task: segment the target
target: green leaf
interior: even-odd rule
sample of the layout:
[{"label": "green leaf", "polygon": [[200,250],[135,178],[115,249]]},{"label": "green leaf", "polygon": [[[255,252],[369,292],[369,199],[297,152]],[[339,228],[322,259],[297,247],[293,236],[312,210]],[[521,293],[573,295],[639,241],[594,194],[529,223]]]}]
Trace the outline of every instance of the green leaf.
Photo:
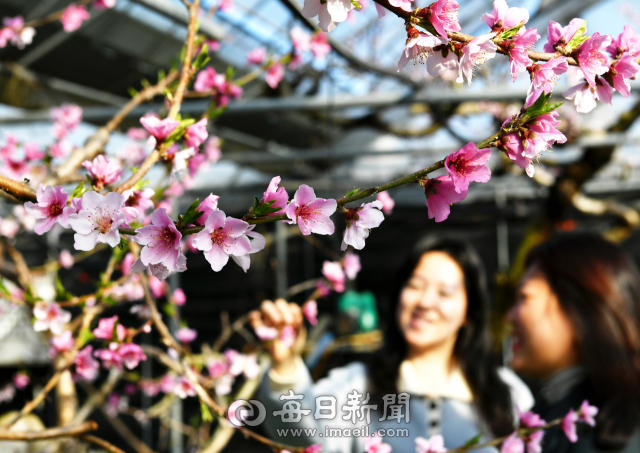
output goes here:
[{"label": "green leaf", "polygon": [[150,82],[146,79],[142,79],[140,83],[141,83],[141,86],[145,89],[150,87],[151,86]]},{"label": "green leaf", "polygon": [[56,275],[54,283],[55,289],[55,301],[66,301],[70,300],[75,296],[66,290],[66,289],[63,285],[59,277]]},{"label": "green leaf", "polygon": [[581,46],[582,43],[586,41],[589,37],[584,33],[586,33],[587,21],[585,20],[579,29],[575,33],[572,38],[566,46],[565,49],[567,52],[571,52]]},{"label": "green leaf", "polygon": [[79,341],[79,347],[81,348],[85,345],[90,341],[96,338],[94,334],[87,328],[83,329],[80,330],[78,339]]},{"label": "green leaf", "polygon": [[205,403],[201,402],[201,408],[202,420],[205,422],[211,422],[213,421],[213,417],[208,407]]},{"label": "green leaf", "polygon": [[524,22],[522,22],[516,26],[504,31],[499,35],[499,39],[503,39],[502,40],[511,38],[517,35],[522,26],[523,26]]},{"label": "green leaf", "polygon": [[259,199],[256,197],[254,197],[254,201],[253,205],[251,209],[252,212],[256,210],[258,207],[260,203]]},{"label": "green leaf", "polygon": [[277,200],[272,200],[267,202],[259,204],[259,206],[258,206],[252,210],[252,213],[260,216],[269,214],[277,212],[283,209],[280,207],[272,207],[273,203]]},{"label": "green leaf", "polygon": [[163,310],[168,316],[173,317],[176,313],[176,307],[173,305],[168,303],[163,305]]},{"label": "green leaf", "polygon": [[137,96],[139,94],[137,90],[136,90],[132,87],[130,87],[127,89],[129,94],[132,98]]},{"label": "green leaf", "polygon": [[190,118],[188,119],[180,120],[180,123],[164,141],[168,143],[174,142],[181,138],[185,131],[187,127],[195,123],[195,119]]},{"label": "green leaf", "polygon": [[[135,191],[139,191],[147,185],[151,183],[150,182],[149,180],[142,180],[144,181],[139,181],[134,185],[133,190]],[[137,167],[136,170],[137,172]]]},{"label": "green leaf", "polygon": [[360,10],[362,9],[362,5],[357,1],[359,0],[351,0],[352,5],[357,9]]},{"label": "green leaf", "polygon": [[78,198],[82,197],[83,194],[88,191],[88,190],[89,189],[84,187],[84,181],[81,181],[76,187],[72,193],[71,196],[72,200],[74,198]]},{"label": "green leaf", "polygon": [[166,77],[166,73],[163,69],[159,69],[161,70],[158,70],[158,74],[157,77],[158,81],[161,81],[165,79]]},{"label": "green leaf", "polygon": [[362,188],[358,188],[350,191],[345,195],[345,197],[349,197],[356,194],[362,190],[365,190]]},{"label": "green leaf", "polygon": [[226,71],[226,79],[227,81],[232,80],[235,75],[236,69],[230,66],[229,66]]},{"label": "green leaf", "polygon": [[166,87],[163,91],[164,94],[167,99],[171,102],[173,101],[173,96],[172,91],[167,88]]},{"label": "green leaf", "polygon": [[482,434],[481,432],[477,434],[477,435],[470,439],[465,442],[464,447],[470,447],[479,443],[481,438],[482,438]]},{"label": "green leaf", "polygon": [[128,246],[128,241],[127,241],[122,237],[120,238],[120,242],[117,246],[120,250],[124,250],[126,246],[127,248]]},{"label": "green leaf", "polygon": [[9,291],[5,285],[3,279],[0,279],[0,292],[1,292],[7,296],[10,296],[10,292]]},{"label": "green leaf", "polygon": [[189,207],[184,215],[179,216],[178,226],[179,228],[186,225],[193,223],[200,217],[205,213],[197,210],[200,201],[198,197]]}]

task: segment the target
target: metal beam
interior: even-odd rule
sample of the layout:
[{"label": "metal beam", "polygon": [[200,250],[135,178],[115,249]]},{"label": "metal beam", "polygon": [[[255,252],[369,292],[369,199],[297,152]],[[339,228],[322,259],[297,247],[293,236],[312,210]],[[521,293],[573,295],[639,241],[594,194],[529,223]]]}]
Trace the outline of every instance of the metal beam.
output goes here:
[{"label": "metal beam", "polygon": [[[361,59],[354,55],[348,47],[332,38],[328,33],[328,42],[336,53],[344,58],[355,68],[379,74],[388,77],[392,77],[397,79],[414,87],[419,86],[411,77],[406,74],[398,72],[391,68],[385,68],[366,60]],[[316,23],[312,20],[303,16],[301,13],[302,8],[297,0],[281,0],[284,5],[288,8],[295,17],[302,21],[309,30],[314,31],[318,29]]]},{"label": "metal beam", "polygon": [[[146,7],[178,22],[186,26],[189,22],[189,15],[184,5],[170,1],[172,0],[129,0],[135,3],[142,5]],[[224,30],[217,24],[203,16],[200,20],[199,32],[200,32],[215,40],[222,40],[225,34]]]}]

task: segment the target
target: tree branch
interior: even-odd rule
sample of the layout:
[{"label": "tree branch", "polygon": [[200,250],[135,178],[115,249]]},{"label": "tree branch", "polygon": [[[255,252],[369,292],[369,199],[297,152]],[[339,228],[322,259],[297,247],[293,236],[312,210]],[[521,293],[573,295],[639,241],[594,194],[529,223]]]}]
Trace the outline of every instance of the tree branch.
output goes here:
[{"label": "tree branch", "polygon": [[55,438],[69,436],[77,436],[84,433],[97,430],[98,426],[95,421],[89,421],[75,426],[69,426],[53,428],[37,432],[17,432],[0,430],[0,440],[29,441]]}]

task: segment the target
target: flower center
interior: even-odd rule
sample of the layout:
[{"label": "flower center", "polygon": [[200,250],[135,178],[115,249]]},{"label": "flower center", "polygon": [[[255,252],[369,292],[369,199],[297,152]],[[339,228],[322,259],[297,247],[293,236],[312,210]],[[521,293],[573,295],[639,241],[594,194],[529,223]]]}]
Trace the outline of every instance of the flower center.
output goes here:
[{"label": "flower center", "polygon": [[49,205],[48,210],[48,216],[52,217],[56,217],[62,214],[63,210],[59,203],[57,203]]},{"label": "flower center", "polygon": [[470,55],[471,60],[473,61],[475,65],[479,65],[483,64],[488,60],[487,56],[487,52],[483,50],[479,50],[479,51]]},{"label": "flower center", "polygon": [[469,164],[469,159],[459,158],[451,162],[451,166],[454,169],[455,173],[461,176],[468,174],[470,165]]},{"label": "flower center", "polygon": [[222,246],[229,240],[227,232],[224,229],[220,228],[222,229],[215,230],[211,235],[211,239],[213,243]]},{"label": "flower center", "polygon": [[454,4],[450,1],[448,1],[441,11],[441,17],[445,23],[447,28],[451,28],[455,27],[457,19],[458,13],[458,5]]}]

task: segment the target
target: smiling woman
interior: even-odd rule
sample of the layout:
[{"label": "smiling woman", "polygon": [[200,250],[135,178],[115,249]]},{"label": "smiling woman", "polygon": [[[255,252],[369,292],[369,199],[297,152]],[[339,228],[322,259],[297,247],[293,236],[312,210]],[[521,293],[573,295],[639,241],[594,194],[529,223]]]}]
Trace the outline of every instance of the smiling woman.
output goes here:
[{"label": "smiling woman", "polygon": [[[282,300],[263,302],[260,312],[253,312],[251,316],[254,328],[291,326],[297,333],[296,340],[287,345],[277,338],[269,346],[274,365],[263,381],[260,397],[267,407],[266,427],[272,436],[281,437],[292,426],[289,420],[280,421],[269,415],[284,407],[282,401],[293,397],[289,391],[304,396],[305,407],[312,407],[315,398],[315,413],[300,420],[294,427],[307,428],[307,436],[286,439],[287,443],[303,445],[320,442],[327,451],[345,453],[365,451],[364,439],[354,435],[327,438],[321,434],[336,429],[367,427],[369,434],[391,427],[407,428],[409,435],[402,437],[387,433],[381,440],[397,451],[413,451],[425,438],[449,449],[459,447],[479,433],[481,441],[513,432],[515,405],[525,411],[534,403],[526,386],[509,370],[498,367],[488,332],[488,301],[483,267],[475,251],[464,242],[428,238],[419,242],[398,273],[391,310],[384,328],[384,347],[368,364],[357,362],[331,371],[327,377],[315,383],[298,355],[305,336],[300,307]],[[353,405],[354,389],[371,410],[371,415],[361,426],[335,412]],[[333,417],[327,419],[322,413],[325,407],[317,398],[335,398]],[[494,452],[490,446],[480,451]]]}]

